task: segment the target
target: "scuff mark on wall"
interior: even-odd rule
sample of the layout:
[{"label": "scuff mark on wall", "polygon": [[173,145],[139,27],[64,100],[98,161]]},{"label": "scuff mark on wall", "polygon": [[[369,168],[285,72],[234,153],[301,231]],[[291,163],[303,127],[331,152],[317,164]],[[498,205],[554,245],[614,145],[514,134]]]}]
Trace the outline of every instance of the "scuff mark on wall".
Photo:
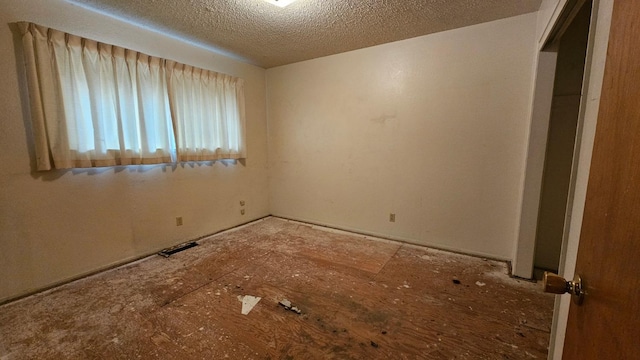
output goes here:
[{"label": "scuff mark on wall", "polygon": [[389,120],[391,120],[396,119],[397,115],[395,114],[391,115],[383,114],[382,116],[371,119],[370,121],[377,124],[384,124]]}]

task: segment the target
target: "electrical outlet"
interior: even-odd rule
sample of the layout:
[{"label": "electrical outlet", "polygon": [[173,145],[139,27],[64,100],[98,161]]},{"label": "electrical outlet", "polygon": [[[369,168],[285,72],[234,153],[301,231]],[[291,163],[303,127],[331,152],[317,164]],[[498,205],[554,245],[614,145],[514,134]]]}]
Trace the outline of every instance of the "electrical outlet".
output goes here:
[{"label": "electrical outlet", "polygon": [[245,206],[245,201],[244,200],[240,200],[240,206]]},{"label": "electrical outlet", "polygon": [[389,217],[389,221],[391,222],[395,222],[396,218],[396,214],[394,213],[390,213]]},{"label": "electrical outlet", "polygon": [[241,215],[245,215],[245,209],[241,209],[240,211]]},{"label": "electrical outlet", "polygon": [[183,218],[181,217],[176,217],[176,226],[182,226],[183,224]]}]

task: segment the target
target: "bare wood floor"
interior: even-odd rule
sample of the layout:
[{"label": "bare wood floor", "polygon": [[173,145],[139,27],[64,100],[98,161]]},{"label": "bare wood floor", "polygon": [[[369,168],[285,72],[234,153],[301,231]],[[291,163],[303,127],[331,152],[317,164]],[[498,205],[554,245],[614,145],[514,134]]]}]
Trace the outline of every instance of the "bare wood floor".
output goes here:
[{"label": "bare wood floor", "polygon": [[[509,278],[504,263],[391,242],[326,231],[274,218],[268,219],[200,242],[200,246],[164,258],[157,256],[106,272],[0,307],[0,359],[224,359],[546,359],[554,296],[543,293],[538,285]],[[258,296],[262,298],[248,315],[242,315],[239,296]],[[288,298],[302,313],[290,312],[277,303]]]}]

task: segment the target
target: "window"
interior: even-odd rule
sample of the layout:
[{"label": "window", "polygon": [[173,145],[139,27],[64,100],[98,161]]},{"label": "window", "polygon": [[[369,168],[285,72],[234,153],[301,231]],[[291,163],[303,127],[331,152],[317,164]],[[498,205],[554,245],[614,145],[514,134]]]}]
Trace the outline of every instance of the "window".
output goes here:
[{"label": "window", "polygon": [[244,158],[244,89],[242,79],[150,56],[134,51],[98,42],[29,23],[19,23],[25,56],[35,141],[38,170],[85,167],[165,163],[175,161],[193,161]]},{"label": "window", "polygon": [[169,61],[167,62],[169,91],[172,107],[172,114],[176,128],[177,147],[180,161],[189,161],[227,159],[234,159],[242,156],[243,112],[243,83],[229,76]]}]

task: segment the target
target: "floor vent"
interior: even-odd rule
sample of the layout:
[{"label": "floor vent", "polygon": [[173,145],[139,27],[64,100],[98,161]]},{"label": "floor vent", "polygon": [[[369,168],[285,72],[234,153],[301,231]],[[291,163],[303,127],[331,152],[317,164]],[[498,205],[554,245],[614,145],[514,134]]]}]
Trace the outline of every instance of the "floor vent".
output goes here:
[{"label": "floor vent", "polygon": [[189,242],[181,244],[168,248],[167,248],[159,252],[158,255],[160,255],[164,257],[168,257],[174,254],[185,250],[196,246],[199,245],[195,242]]}]

